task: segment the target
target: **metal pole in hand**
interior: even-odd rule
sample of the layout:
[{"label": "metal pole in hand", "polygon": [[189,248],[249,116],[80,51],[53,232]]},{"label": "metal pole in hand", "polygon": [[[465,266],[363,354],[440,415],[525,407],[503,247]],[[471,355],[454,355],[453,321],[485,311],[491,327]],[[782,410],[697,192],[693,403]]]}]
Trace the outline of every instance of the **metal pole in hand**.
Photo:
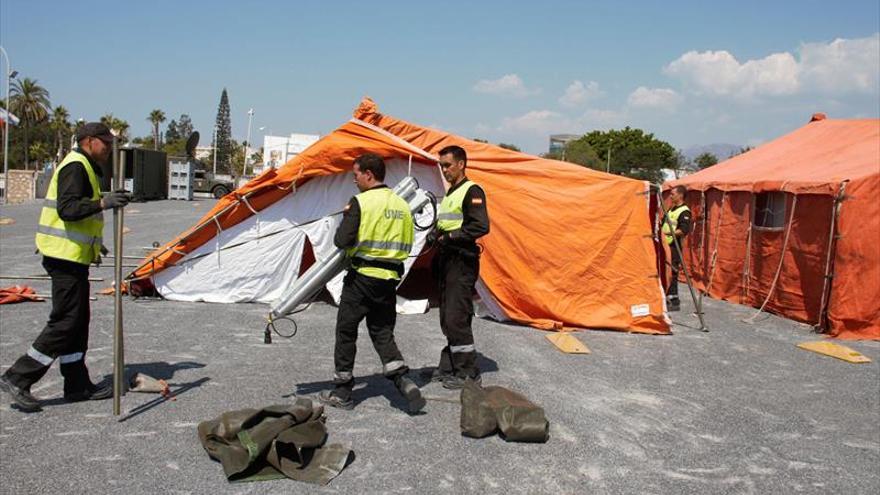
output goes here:
[{"label": "metal pole in hand", "polygon": [[[698,299],[694,292],[691,278],[687,266],[684,262],[684,258],[679,239],[672,231],[673,243],[672,248],[678,252],[682,270],[685,274],[689,291],[695,306],[696,313],[700,322],[700,330],[704,332],[709,332],[704,320],[702,308],[702,301]],[[658,186],[657,195],[658,205],[662,214],[661,230],[660,235],[663,236],[662,225],[669,225],[668,213],[663,203],[662,189]],[[679,283],[676,280],[669,283]]]},{"label": "metal pole in hand", "polygon": [[[117,255],[123,253],[123,209],[116,207],[114,211],[114,253],[115,257],[114,262],[114,341],[113,391],[114,395],[113,406],[113,413],[116,417],[121,414],[121,397],[125,391],[123,382],[124,362],[123,327],[122,300],[122,257]],[[114,137],[112,154],[113,164],[113,179],[111,183],[111,190],[121,190],[124,186],[124,159],[120,157],[117,139]]]}]

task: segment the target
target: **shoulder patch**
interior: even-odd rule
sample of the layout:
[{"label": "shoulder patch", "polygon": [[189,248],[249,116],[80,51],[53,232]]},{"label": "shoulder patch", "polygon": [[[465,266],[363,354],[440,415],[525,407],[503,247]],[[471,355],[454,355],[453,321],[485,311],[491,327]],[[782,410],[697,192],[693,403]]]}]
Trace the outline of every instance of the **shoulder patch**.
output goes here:
[{"label": "shoulder patch", "polygon": [[481,198],[475,197],[474,199],[473,197],[471,203],[476,205],[483,204],[483,199]]}]

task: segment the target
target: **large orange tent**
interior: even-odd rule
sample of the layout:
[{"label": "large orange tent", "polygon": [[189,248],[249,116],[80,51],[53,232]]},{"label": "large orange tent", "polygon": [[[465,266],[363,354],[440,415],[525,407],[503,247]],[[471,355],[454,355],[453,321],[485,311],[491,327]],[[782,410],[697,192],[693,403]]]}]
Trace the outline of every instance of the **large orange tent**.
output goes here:
[{"label": "large orange tent", "polygon": [[[469,177],[485,188],[492,232],[481,240],[483,251],[478,293],[495,316],[543,329],[600,328],[655,334],[669,334],[669,323],[658,278],[647,183],[598,172],[567,163],[540,158],[408,123],[379,113],[371,99],[364,99],[350,120],[277,170],[269,170],[219,201],[200,222],[152,254],[129,278],[137,290],[153,284],[165,298],[188,300],[269,300],[279,294],[278,279],[285,272],[299,273],[303,250],[281,251],[300,241],[296,237],[272,247],[272,240],[301,229],[320,259],[328,246],[326,232],[335,225],[329,220],[355,190],[348,173],[356,156],[367,151],[380,153],[389,164],[390,185],[401,174],[414,175],[425,188],[442,187],[435,154],[443,147],[454,143],[467,149]],[[237,299],[211,294],[212,284],[223,285],[240,294]]]},{"label": "large orange tent", "polygon": [[848,339],[880,339],[880,119],[842,120],[815,114],[811,122],[789,134],[719,164],[668,184],[688,186],[687,202],[694,212],[695,228],[685,244],[684,260],[690,267],[695,285],[712,296],[764,309],[812,325],[836,337]]}]

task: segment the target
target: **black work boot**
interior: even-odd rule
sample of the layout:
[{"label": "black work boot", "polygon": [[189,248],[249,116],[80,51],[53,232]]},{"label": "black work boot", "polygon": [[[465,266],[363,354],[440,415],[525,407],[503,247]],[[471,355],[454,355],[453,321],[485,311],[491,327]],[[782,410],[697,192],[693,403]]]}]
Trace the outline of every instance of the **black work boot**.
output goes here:
[{"label": "black work boot", "polygon": [[354,379],[344,382],[337,382],[333,390],[326,390],[319,393],[318,400],[322,403],[331,407],[346,410],[350,410],[354,408],[354,402],[351,396],[354,384]]},{"label": "black work boot", "polygon": [[420,389],[412,380],[405,376],[399,376],[394,381],[395,385],[398,390],[408,401],[408,411],[411,415],[419,412],[425,407],[426,403],[425,399],[422,397]]},{"label": "black work boot", "polygon": [[26,412],[36,412],[41,411],[40,401],[33,396],[29,390],[20,388],[15,385],[4,375],[0,377],[0,390],[9,394],[16,405],[22,410]]},{"label": "black work boot", "polygon": [[64,399],[70,402],[76,402],[88,400],[105,400],[113,397],[113,387],[112,382],[107,381],[97,385],[91,383],[87,384],[86,389],[81,391],[65,393],[64,395]]},{"label": "black work boot", "polygon": [[667,301],[667,305],[668,311],[680,311],[680,301],[678,298],[674,298]]}]

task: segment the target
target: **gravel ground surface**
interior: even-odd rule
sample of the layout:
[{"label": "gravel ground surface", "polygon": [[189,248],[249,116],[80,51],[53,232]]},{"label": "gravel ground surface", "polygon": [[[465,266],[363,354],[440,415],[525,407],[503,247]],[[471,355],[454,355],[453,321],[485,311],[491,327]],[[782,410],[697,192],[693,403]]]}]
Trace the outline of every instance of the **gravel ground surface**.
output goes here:
[{"label": "gravel ground surface", "polygon": [[[520,391],[544,408],[552,426],[547,444],[514,444],[496,437],[474,440],[460,436],[458,404],[429,400],[425,415],[408,416],[392,385],[381,377],[380,364],[364,331],[360,338],[354,411],[327,410],[329,441],[350,445],[357,455],[353,463],[325,488],[286,480],[239,484],[227,484],[219,464],[210,460],[197,441],[196,425],[227,410],[290,402],[294,396],[311,396],[330,384],[335,308],[319,302],[298,316],[299,335],[267,345],[261,341],[267,306],[256,304],[225,305],[125,299],[124,304],[127,373],[138,371],[168,380],[178,393],[176,401],[163,401],[155,395],[130,393],[123,398],[123,416],[112,416],[112,401],[64,403],[57,364],[33,390],[46,403],[42,413],[26,414],[11,407],[5,394],[0,405],[0,486],[3,493],[285,493],[296,491],[338,493],[587,493],[879,493],[880,482],[880,342],[844,343],[872,358],[872,363],[855,365],[795,348],[796,343],[819,339],[806,325],[762,314],[753,325],[742,322],[754,309],[709,299],[704,303],[710,333],[700,333],[689,301],[684,301],[672,336],[660,337],[589,330],[576,334],[593,351],[589,356],[560,354],[537,330],[478,319],[473,323],[486,385],[498,384]],[[166,241],[195,222],[214,202],[203,198],[195,202],[163,201],[130,205],[126,215],[125,254],[140,254],[139,247]],[[0,274],[37,275],[44,273],[32,246],[39,204],[3,207],[2,214],[16,223],[0,227]],[[45,323],[50,305],[46,302],[0,306],[0,366],[4,371],[27,347]],[[428,314],[399,317],[396,338],[408,362],[416,370],[434,365],[443,342],[434,308]],[[99,296],[92,304],[91,342],[87,362],[96,380],[112,371],[113,297]],[[106,281],[92,283],[93,292],[110,285],[113,265],[91,271]],[[456,397],[436,384],[427,384],[424,393],[435,398]],[[43,294],[50,289],[47,281],[26,282]],[[109,220],[105,238],[113,239]]]}]

